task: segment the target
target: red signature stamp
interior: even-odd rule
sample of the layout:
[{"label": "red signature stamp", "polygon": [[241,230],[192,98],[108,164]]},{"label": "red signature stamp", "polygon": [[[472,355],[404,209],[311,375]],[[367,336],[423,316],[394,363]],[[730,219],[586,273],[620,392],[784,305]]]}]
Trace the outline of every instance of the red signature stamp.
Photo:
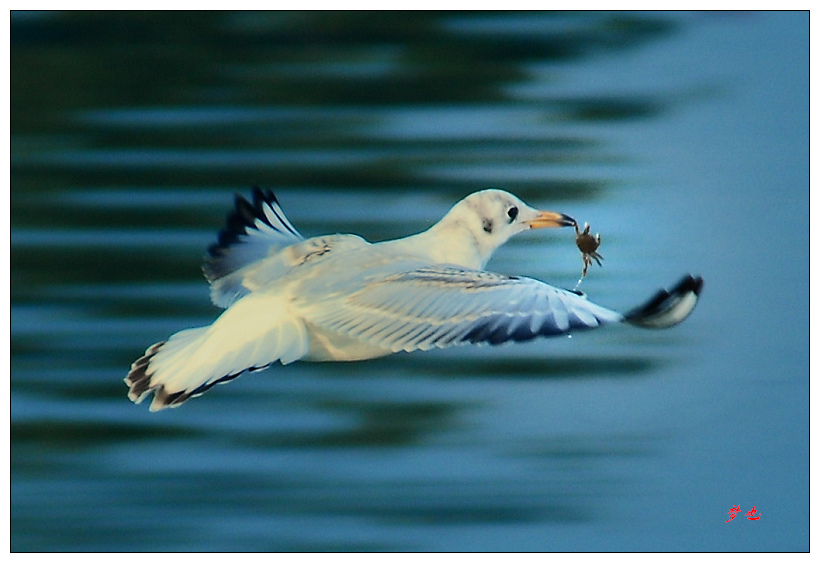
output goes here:
[{"label": "red signature stamp", "polygon": [[[754,505],[752,509],[746,513],[747,520],[757,520],[760,518],[760,514],[756,511],[756,507]],[[737,514],[741,511],[739,505],[732,507],[728,513],[730,515],[730,519],[726,521],[727,523],[734,519]]]}]

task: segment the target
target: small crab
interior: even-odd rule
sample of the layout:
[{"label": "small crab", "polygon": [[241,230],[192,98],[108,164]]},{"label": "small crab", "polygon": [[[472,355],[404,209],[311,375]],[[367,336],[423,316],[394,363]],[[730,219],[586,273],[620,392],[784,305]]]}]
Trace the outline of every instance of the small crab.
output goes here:
[{"label": "small crab", "polygon": [[597,251],[602,239],[599,234],[593,235],[589,234],[590,226],[585,223],[584,231],[580,231],[577,223],[575,224],[576,238],[576,245],[581,252],[584,264],[582,274],[582,278],[586,276],[589,265],[595,260],[599,266],[602,266],[601,261],[603,258]]}]

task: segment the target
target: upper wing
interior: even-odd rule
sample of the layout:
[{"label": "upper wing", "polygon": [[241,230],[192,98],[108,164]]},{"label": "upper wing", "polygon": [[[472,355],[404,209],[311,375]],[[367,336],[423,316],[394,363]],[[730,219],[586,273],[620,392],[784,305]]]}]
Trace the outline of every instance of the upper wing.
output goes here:
[{"label": "upper wing", "polygon": [[420,350],[466,343],[485,343],[497,344],[509,341],[525,341],[540,336],[560,335],[574,330],[594,328],[606,323],[623,321],[622,314],[591,303],[579,294],[556,288],[536,280],[448,266],[426,266],[373,279],[346,292],[338,292],[329,299],[323,299],[309,307],[305,319],[321,327],[394,352]]},{"label": "upper wing", "polygon": [[213,303],[224,308],[249,291],[242,285],[246,272],[240,270],[277,252],[283,248],[303,240],[302,235],[290,224],[272,191],[255,187],[253,191],[253,203],[236,194],[235,209],[228,215],[225,228],[219,232],[217,243],[209,247],[203,266],[205,277],[211,285],[211,296]]}]

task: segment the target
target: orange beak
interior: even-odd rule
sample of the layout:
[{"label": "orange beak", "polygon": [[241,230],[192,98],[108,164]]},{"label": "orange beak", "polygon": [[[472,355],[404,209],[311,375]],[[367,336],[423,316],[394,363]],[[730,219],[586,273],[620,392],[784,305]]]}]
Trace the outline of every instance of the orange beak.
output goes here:
[{"label": "orange beak", "polygon": [[531,229],[550,228],[573,226],[576,226],[576,221],[570,216],[560,213],[549,211],[541,211],[536,218],[525,222],[530,226]]}]

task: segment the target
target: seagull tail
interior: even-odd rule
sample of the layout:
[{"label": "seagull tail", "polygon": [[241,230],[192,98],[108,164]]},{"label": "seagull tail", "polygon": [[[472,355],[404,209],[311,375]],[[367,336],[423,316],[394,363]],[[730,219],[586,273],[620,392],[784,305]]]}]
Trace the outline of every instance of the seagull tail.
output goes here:
[{"label": "seagull tail", "polygon": [[703,279],[699,276],[686,275],[671,290],[662,289],[644,304],[625,314],[625,321],[633,325],[645,328],[658,329],[667,328],[675,325],[686,319],[694,309],[697,302],[703,286]]},{"label": "seagull tail", "polygon": [[210,326],[183,330],[173,335],[166,341],[156,343],[147,349],[144,355],[133,363],[125,381],[129,388],[128,397],[137,404],[153,393],[150,411],[156,411],[168,407],[176,407],[193,397],[201,395],[216,385],[230,381],[244,373],[264,369],[277,360],[284,364],[299,360],[308,350],[308,337],[302,321],[289,316],[275,303],[266,304],[258,299],[245,298],[224,313]]},{"label": "seagull tail", "polygon": [[[157,357],[161,352],[166,364],[175,358],[181,360],[185,358],[194,357],[199,347],[198,343],[205,335],[209,327],[202,327],[182,331],[175,334],[166,341],[157,342],[146,350],[144,355],[133,363],[125,381],[129,388],[128,397],[135,403],[139,404],[153,392],[154,396],[150,410],[155,411],[168,407],[177,407],[190,397],[194,395],[193,391],[171,391],[165,388],[174,380],[181,380],[168,368],[160,370],[158,366]],[[187,375],[187,382],[177,382],[184,389],[201,387],[204,381],[199,381]]]}]

